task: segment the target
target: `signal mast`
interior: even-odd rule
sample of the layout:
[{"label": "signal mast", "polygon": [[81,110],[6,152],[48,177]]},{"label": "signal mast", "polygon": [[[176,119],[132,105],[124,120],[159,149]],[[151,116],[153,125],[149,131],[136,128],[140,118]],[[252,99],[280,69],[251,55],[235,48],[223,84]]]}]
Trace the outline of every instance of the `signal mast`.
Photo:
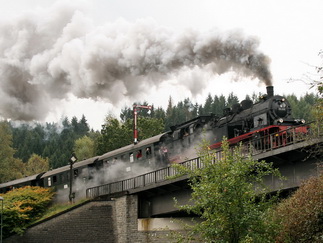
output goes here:
[{"label": "signal mast", "polygon": [[152,108],[152,106],[148,105],[149,106],[139,105],[135,105],[137,104],[133,105],[133,109],[134,125],[134,144],[137,144],[138,142],[138,134],[137,119],[138,111],[141,109],[146,109],[151,110]]}]

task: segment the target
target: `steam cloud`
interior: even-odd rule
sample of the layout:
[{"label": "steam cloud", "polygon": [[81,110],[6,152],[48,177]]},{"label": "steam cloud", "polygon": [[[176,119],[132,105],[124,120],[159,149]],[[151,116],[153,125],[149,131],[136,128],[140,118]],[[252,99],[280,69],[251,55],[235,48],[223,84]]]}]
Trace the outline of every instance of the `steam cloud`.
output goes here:
[{"label": "steam cloud", "polygon": [[[116,105],[124,96],[135,97],[144,93],[147,87],[155,87],[169,79],[179,77],[184,71],[199,69],[214,75],[220,75],[226,72],[233,71],[242,77],[257,78],[267,85],[271,85],[271,75],[269,69],[270,59],[258,50],[259,42],[257,38],[245,36],[239,32],[221,33],[214,31],[202,33],[192,30],[187,30],[180,33],[159,26],[151,20],[141,20],[131,23],[121,20],[96,27],[91,20],[73,6],[60,3],[45,11],[39,12],[29,12],[10,22],[0,24],[0,70],[1,74],[0,85],[0,94],[2,98],[0,105],[0,115],[6,118],[28,121],[44,119],[57,100],[65,99],[69,93],[79,98],[104,99]],[[206,84],[195,82],[193,86],[188,80],[187,87],[192,93],[199,92],[202,88],[197,86]]]}]

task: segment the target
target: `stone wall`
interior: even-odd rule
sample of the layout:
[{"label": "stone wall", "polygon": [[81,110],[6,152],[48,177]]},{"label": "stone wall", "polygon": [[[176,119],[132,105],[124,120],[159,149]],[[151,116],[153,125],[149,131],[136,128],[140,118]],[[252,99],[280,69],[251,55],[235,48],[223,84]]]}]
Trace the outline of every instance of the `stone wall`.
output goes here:
[{"label": "stone wall", "polygon": [[140,243],[147,242],[145,238],[145,234],[141,234],[138,231],[138,200],[137,195],[127,195],[116,199],[115,200],[116,219],[117,235],[118,235],[117,240],[118,243]]},{"label": "stone wall", "polygon": [[137,195],[125,195],[106,201],[93,201],[73,209],[69,211],[33,226],[28,229],[23,236],[14,236],[4,240],[4,243],[85,243],[87,242],[94,243],[161,243],[170,242],[170,231],[156,231],[150,230],[148,231],[138,230],[138,199]]},{"label": "stone wall", "polygon": [[119,198],[115,198],[116,217],[117,233],[117,241],[115,242],[122,243],[160,243],[171,242],[171,231],[167,230],[159,231],[161,230],[155,231],[138,231],[138,199],[137,195],[128,195]]},{"label": "stone wall", "polygon": [[114,202],[101,201],[99,202],[91,202],[67,212],[36,225],[28,229],[23,236],[14,236],[4,240],[4,243],[54,243],[75,242],[82,243],[89,242],[98,243],[109,242],[113,243],[116,242],[116,238],[114,220]]}]

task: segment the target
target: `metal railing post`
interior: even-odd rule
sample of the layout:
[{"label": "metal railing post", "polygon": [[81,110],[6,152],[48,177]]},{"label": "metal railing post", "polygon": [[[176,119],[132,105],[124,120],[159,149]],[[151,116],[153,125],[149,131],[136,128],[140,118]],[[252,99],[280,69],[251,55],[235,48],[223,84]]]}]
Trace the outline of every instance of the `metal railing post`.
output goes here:
[{"label": "metal railing post", "polygon": [[271,134],[270,137],[270,149],[272,152],[273,148],[273,134]]}]

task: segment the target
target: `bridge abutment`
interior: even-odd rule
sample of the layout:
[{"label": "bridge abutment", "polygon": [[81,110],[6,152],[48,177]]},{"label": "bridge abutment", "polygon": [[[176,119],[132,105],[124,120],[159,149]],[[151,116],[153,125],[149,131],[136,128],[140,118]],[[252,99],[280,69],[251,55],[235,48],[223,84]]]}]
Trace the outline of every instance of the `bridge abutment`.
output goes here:
[{"label": "bridge abutment", "polygon": [[26,230],[22,236],[17,235],[4,239],[4,243],[38,243],[42,242],[51,243],[63,242],[88,243],[88,242],[95,243],[147,243],[154,242],[158,243],[167,242],[169,238],[169,231],[160,229],[155,230],[151,228],[153,224],[155,227],[167,225],[166,220],[163,224],[153,223],[148,219],[138,220],[138,196],[134,194],[132,195],[123,195],[108,201],[93,201],[74,208],[66,212],[34,225]]},{"label": "bridge abutment", "polygon": [[114,222],[115,215],[114,202],[104,201],[98,201],[94,202],[91,202],[74,208],[68,211],[44,221],[43,221],[28,228],[22,236],[15,235],[4,240],[5,243],[37,243],[44,242],[48,243],[77,242],[82,243],[93,242],[97,243],[116,242],[117,237]]}]

